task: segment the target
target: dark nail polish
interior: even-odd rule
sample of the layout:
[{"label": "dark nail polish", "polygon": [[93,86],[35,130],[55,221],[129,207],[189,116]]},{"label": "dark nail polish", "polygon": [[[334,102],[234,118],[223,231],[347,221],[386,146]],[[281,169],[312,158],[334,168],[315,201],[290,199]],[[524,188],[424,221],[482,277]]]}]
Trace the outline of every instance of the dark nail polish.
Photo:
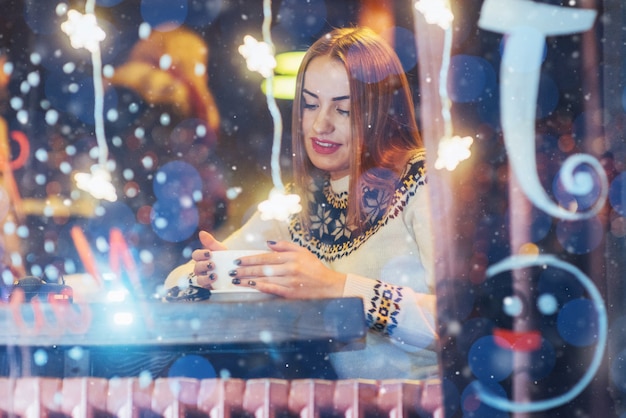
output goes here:
[{"label": "dark nail polish", "polygon": [[209,276],[209,279],[212,281],[214,281],[217,277],[215,273],[211,273]]},{"label": "dark nail polish", "polygon": [[240,259],[236,259],[233,261],[235,265],[239,265],[241,264],[241,260]]},{"label": "dark nail polish", "polygon": [[213,270],[215,267],[214,263],[210,262],[207,265],[208,270]]},{"label": "dark nail polish", "polygon": [[211,257],[211,253],[210,251],[206,251],[205,253],[204,251],[204,255],[206,258],[210,258]]},{"label": "dark nail polish", "polygon": [[241,280],[239,278],[236,278],[232,279],[232,284],[233,284],[237,285],[241,283]]},{"label": "dark nail polish", "polygon": [[248,283],[249,286],[255,286],[256,284],[256,282],[252,280],[249,280]]},{"label": "dark nail polish", "polygon": [[230,270],[232,271],[228,271],[230,272],[228,273],[230,277],[235,277],[237,274],[237,270]]},{"label": "dark nail polish", "polygon": [[274,245],[278,242],[271,240],[267,240],[269,241],[266,241],[268,245]]}]

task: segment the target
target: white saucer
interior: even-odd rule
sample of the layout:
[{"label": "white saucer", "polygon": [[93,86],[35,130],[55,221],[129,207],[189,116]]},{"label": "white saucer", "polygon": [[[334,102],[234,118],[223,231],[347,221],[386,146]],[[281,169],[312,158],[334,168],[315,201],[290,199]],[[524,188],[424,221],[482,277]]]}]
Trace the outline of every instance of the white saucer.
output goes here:
[{"label": "white saucer", "polygon": [[246,301],[256,301],[273,299],[277,297],[276,295],[261,292],[255,289],[241,288],[237,290],[211,290],[211,294],[209,301],[222,302],[235,301],[233,302]]}]

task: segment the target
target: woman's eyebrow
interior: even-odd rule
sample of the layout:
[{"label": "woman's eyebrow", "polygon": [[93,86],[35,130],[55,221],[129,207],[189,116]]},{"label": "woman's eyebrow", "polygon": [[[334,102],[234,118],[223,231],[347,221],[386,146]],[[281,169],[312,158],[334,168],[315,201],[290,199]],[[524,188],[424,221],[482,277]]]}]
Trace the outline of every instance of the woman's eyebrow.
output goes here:
[{"label": "woman's eyebrow", "polygon": [[[340,96],[332,98],[331,97],[331,101],[340,101],[349,99],[351,97],[348,95],[343,95],[345,96]],[[311,96],[316,99],[319,98],[318,95],[315,94],[308,90],[303,88],[303,93],[304,93]]]}]

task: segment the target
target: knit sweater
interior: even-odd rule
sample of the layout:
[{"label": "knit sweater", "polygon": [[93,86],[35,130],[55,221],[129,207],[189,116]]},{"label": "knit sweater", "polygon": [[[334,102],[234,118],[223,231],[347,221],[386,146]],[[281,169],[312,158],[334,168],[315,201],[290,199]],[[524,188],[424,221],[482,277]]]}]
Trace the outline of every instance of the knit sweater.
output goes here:
[{"label": "knit sweater", "polygon": [[364,314],[369,328],[364,349],[342,351],[331,354],[331,360],[339,378],[360,378],[379,379],[402,378],[420,379],[434,376],[437,372],[437,356],[434,348],[436,339],[434,313],[419,303],[421,294],[433,294],[432,262],[433,258],[430,216],[425,171],[424,154],[420,152],[411,159],[394,192],[388,193],[373,189],[364,190],[364,205],[368,214],[367,227],[357,234],[347,228],[345,221],[349,176],[333,181],[328,180],[310,188],[310,210],[312,223],[309,229],[304,229],[296,216],[288,223],[261,219],[260,213],[255,213],[246,224],[223,242],[229,249],[267,249],[266,241],[290,240],[309,250],[330,268],[348,275],[342,296],[363,298]]}]

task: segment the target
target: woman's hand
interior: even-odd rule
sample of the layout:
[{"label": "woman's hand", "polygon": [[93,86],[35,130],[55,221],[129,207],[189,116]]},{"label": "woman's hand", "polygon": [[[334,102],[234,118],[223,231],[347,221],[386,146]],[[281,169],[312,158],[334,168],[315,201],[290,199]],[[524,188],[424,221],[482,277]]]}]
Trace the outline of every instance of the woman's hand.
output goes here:
[{"label": "woman's hand", "polygon": [[214,251],[227,250],[227,248],[211,234],[205,231],[201,231],[199,234],[199,239],[204,248],[200,249],[194,250],[192,254],[192,258],[195,262],[194,269],[194,273],[197,278],[198,285],[204,287],[211,288],[211,283],[217,278],[213,272],[214,266],[211,260],[211,252]]},{"label": "woman's hand", "polygon": [[238,285],[257,289],[262,292],[273,294],[288,298],[306,298],[304,299],[339,297],[343,296],[343,290],[346,278],[345,274],[334,271],[327,267],[312,253],[296,244],[287,241],[273,242],[268,241],[268,247],[274,252],[266,254],[242,257],[234,278],[234,283],[239,282]]}]

